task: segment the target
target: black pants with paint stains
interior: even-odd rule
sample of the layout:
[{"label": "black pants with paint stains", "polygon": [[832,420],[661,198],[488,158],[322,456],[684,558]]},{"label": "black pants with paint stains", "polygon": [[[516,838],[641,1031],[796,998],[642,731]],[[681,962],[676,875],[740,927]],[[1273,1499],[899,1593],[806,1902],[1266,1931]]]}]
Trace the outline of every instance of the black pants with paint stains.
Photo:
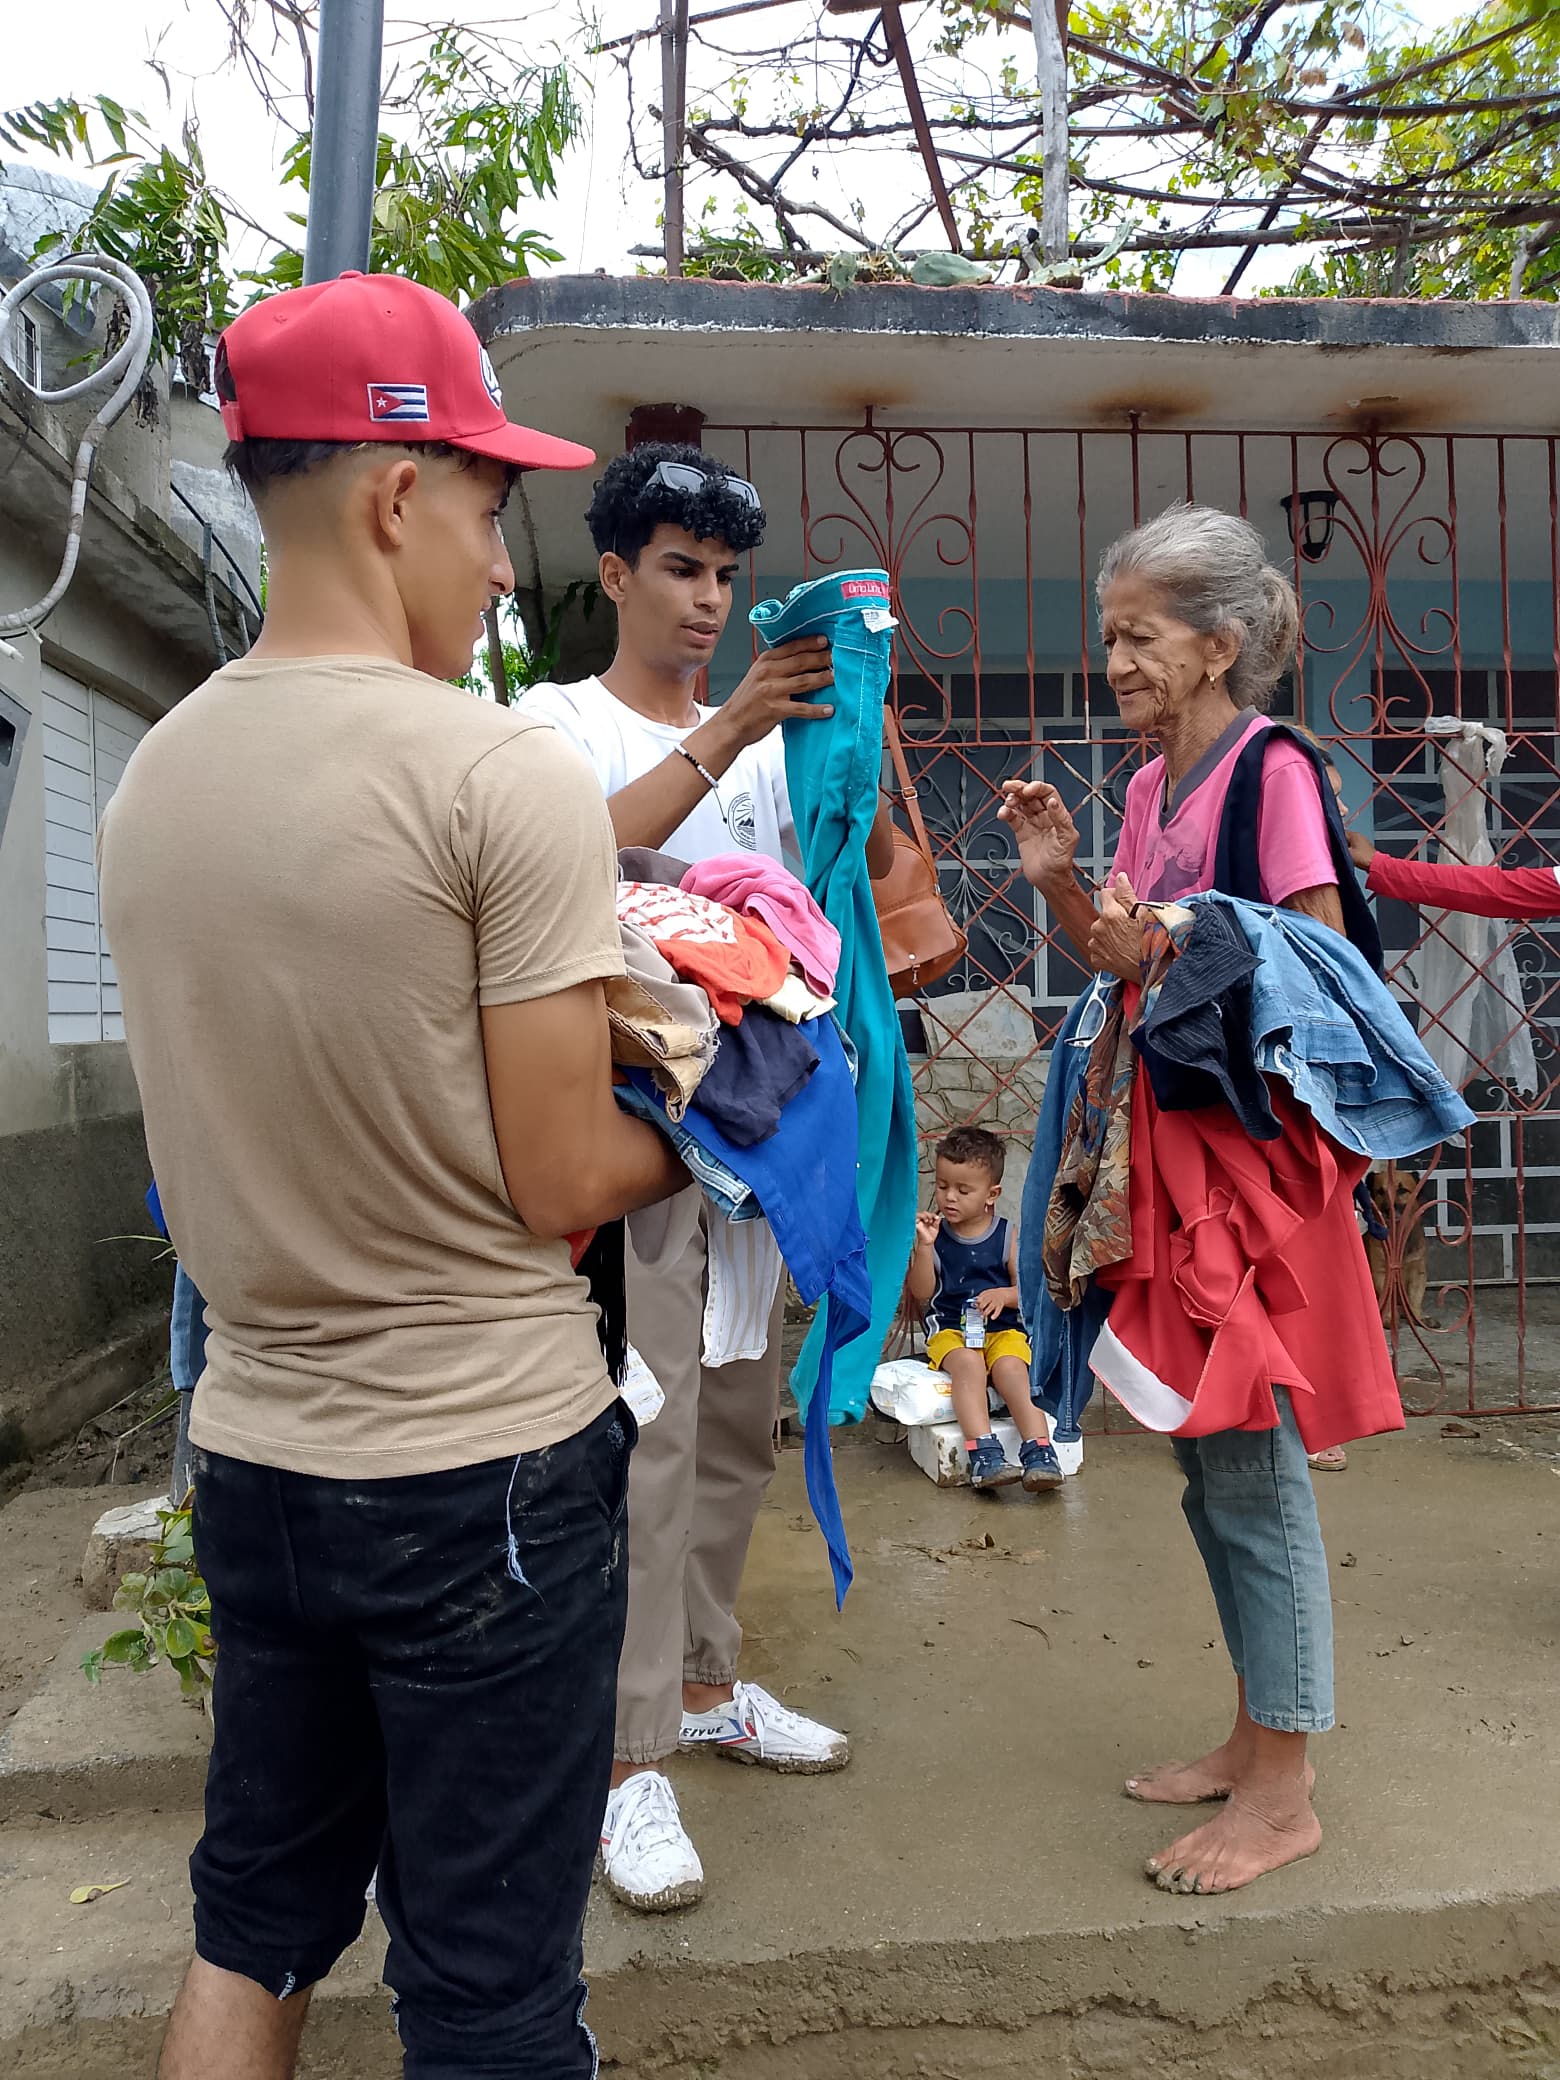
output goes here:
[{"label": "black pants with paint stains", "polygon": [[195,1537],[218,1645],[205,1833],[192,1858],[197,1954],[284,1997],[323,1977],[362,1930],[370,1875],[390,1938],[384,1976],[395,1992],[407,2080],[557,2080],[595,2072],[595,2048],[583,2021],[581,1930],[611,1763],[616,1674],[626,1606],[626,1485],[635,1421],[620,1405],[565,1443],[515,1459],[396,1479],[338,1481],[197,1453]]}]

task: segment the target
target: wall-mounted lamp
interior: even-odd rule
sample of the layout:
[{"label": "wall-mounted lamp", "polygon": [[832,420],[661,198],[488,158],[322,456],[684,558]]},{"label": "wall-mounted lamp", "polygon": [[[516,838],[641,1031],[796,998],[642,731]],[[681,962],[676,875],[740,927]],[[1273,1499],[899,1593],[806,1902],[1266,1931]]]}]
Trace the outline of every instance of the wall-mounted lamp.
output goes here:
[{"label": "wall-mounted lamp", "polygon": [[1287,517],[1291,538],[1299,552],[1307,561],[1318,562],[1324,558],[1331,544],[1335,523],[1334,515],[1339,495],[1330,489],[1296,492],[1285,496],[1280,500]]}]

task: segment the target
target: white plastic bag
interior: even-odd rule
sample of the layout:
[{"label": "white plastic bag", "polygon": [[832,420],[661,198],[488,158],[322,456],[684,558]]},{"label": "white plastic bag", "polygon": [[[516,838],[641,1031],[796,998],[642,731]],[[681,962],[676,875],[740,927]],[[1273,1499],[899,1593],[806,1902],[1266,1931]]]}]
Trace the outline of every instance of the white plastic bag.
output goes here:
[{"label": "white plastic bag", "polygon": [[870,1393],[873,1406],[889,1419],[910,1428],[953,1421],[949,1376],[918,1359],[891,1360],[880,1365],[873,1376]]}]

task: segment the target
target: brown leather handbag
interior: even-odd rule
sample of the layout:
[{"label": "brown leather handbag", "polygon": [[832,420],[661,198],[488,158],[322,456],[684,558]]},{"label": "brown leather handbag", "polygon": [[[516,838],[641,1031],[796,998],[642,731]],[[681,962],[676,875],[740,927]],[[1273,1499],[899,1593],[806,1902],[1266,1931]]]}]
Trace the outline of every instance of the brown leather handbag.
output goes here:
[{"label": "brown leather handbag", "polygon": [[887,877],[873,884],[874,899],[891,984],[895,998],[913,996],[945,977],[967,953],[967,937],[950,915],[940,895],[935,862],[891,705],[885,708],[885,735],[912,831],[894,825],[894,861]]}]

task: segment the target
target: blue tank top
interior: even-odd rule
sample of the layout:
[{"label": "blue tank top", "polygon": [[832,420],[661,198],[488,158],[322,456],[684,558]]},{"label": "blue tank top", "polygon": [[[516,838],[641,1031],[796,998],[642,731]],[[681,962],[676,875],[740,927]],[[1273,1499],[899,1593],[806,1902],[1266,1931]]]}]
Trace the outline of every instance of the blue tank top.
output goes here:
[{"label": "blue tank top", "polygon": [[[939,1281],[929,1307],[929,1320],[934,1330],[962,1330],[965,1303],[988,1289],[1008,1286],[1013,1282],[1008,1265],[1010,1225],[1006,1218],[997,1218],[985,1236],[969,1241],[961,1240],[943,1225],[934,1248]],[[988,1334],[1023,1326],[1017,1309],[1007,1309],[986,1325]]]}]

